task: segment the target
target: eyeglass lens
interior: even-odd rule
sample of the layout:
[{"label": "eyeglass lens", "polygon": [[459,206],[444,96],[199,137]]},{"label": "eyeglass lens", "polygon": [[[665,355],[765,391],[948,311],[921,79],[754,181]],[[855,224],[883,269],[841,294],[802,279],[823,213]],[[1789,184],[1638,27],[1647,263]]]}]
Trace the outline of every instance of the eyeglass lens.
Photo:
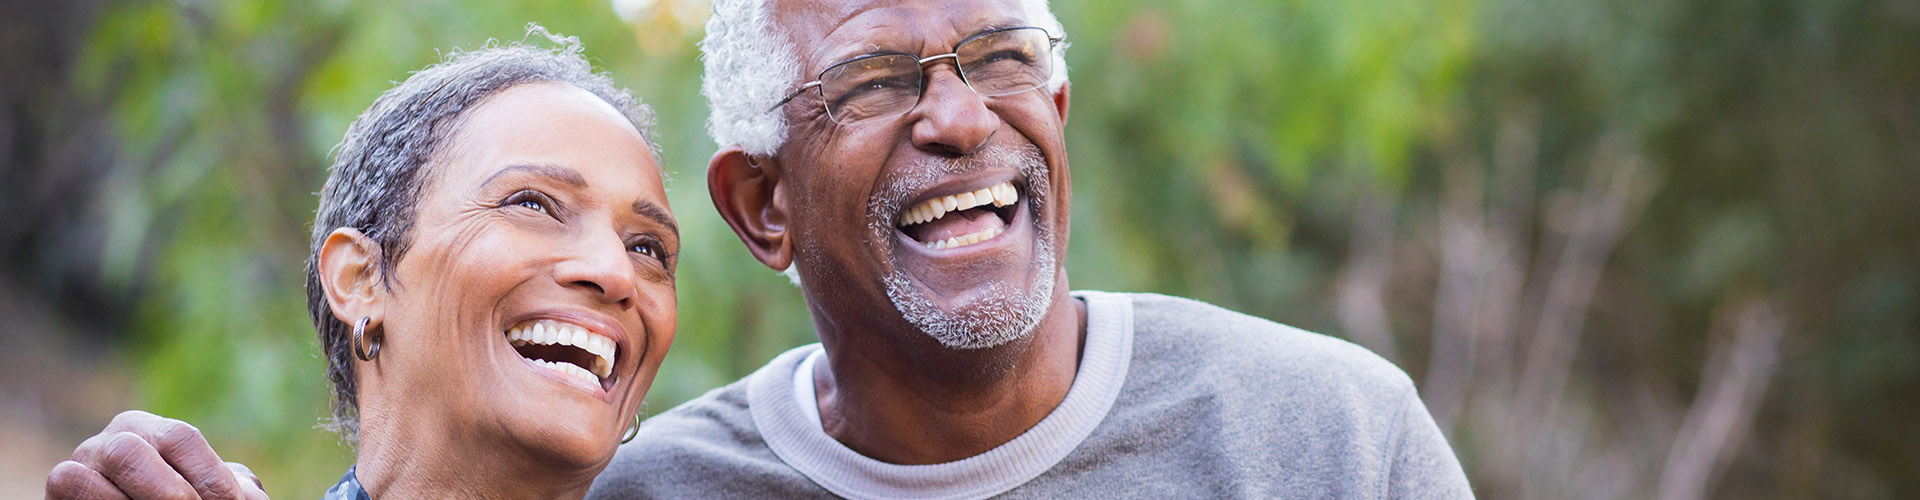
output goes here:
[{"label": "eyeglass lens", "polygon": [[[884,54],[845,62],[830,68],[821,75],[819,88],[830,116],[836,123],[847,124],[868,119],[898,115],[912,109],[920,98],[925,80],[920,59],[905,54]],[[961,76],[974,91],[984,96],[993,97],[1028,91],[1042,86],[1051,75],[1051,42],[1046,31],[1038,28],[1018,28],[993,32],[967,40],[955,48],[955,58]]]}]

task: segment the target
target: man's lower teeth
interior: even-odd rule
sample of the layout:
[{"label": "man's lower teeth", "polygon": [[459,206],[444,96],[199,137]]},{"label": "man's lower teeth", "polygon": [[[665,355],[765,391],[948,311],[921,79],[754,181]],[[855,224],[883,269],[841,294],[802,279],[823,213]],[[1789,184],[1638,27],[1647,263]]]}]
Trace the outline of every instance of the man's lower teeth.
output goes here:
[{"label": "man's lower teeth", "polygon": [[935,250],[969,245],[990,239],[1002,232],[1002,229],[996,228],[989,228],[981,231],[969,234],[926,243],[928,247]]}]

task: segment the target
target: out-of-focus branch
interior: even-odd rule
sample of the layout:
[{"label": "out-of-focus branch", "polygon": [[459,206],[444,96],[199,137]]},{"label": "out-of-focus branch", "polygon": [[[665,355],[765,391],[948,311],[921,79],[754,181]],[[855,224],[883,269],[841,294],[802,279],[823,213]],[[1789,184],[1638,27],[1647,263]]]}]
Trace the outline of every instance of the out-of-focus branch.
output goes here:
[{"label": "out-of-focus branch", "polygon": [[1509,364],[1514,326],[1517,322],[1529,251],[1530,222],[1534,219],[1533,157],[1536,152],[1537,115],[1528,111],[1506,120],[1499,137],[1491,173],[1497,196],[1491,200],[1482,195],[1480,161],[1455,155],[1446,173],[1440,224],[1439,289],[1435,295],[1434,334],[1424,399],[1442,430],[1450,432],[1465,407],[1469,385],[1476,385],[1496,394],[1509,393],[1514,385]]},{"label": "out-of-focus branch", "polygon": [[1520,409],[1530,415],[1536,428],[1529,435],[1538,435],[1540,427],[1550,427],[1556,416],[1593,293],[1610,254],[1624,230],[1640,212],[1654,189],[1655,181],[1638,156],[1616,141],[1603,142],[1595,162],[1589,169],[1587,182],[1572,205],[1556,207],[1569,211],[1550,210],[1547,214],[1549,225],[1568,228],[1544,290],[1545,299],[1525,356],[1518,394]]},{"label": "out-of-focus branch", "polygon": [[1707,490],[1725,470],[1729,457],[1740,448],[1765,393],[1777,358],[1785,321],[1768,300],[1751,300],[1740,304],[1732,314],[1733,338],[1710,353],[1700,387],[1667,456],[1659,490],[1659,499],[1682,500],[1705,498]]},{"label": "out-of-focus branch", "polygon": [[1543,486],[1556,472],[1550,462],[1526,459],[1582,447],[1583,443],[1551,439],[1559,428],[1565,390],[1592,298],[1610,254],[1631,222],[1636,219],[1654,190],[1655,180],[1632,147],[1616,139],[1601,142],[1578,195],[1548,207],[1544,215],[1548,226],[1565,235],[1556,250],[1542,253],[1556,257],[1542,285],[1528,287],[1536,293],[1545,293],[1523,360],[1511,414],[1511,446],[1529,471],[1520,483],[1523,497],[1543,497]]},{"label": "out-of-focus branch", "polygon": [[1480,292],[1490,263],[1487,258],[1489,251],[1477,172],[1470,172],[1468,167],[1456,164],[1446,172],[1445,202],[1439,216],[1439,271],[1432,326],[1433,332],[1424,398],[1442,431],[1450,430],[1459,416],[1469,381],[1473,378],[1477,336],[1471,333],[1479,310]]},{"label": "out-of-focus branch", "polygon": [[1370,191],[1365,191],[1357,197],[1347,263],[1339,279],[1336,300],[1337,314],[1343,330],[1353,341],[1390,360],[1398,359],[1386,305],[1388,285],[1391,280],[1394,239],[1394,210],[1392,198]]}]

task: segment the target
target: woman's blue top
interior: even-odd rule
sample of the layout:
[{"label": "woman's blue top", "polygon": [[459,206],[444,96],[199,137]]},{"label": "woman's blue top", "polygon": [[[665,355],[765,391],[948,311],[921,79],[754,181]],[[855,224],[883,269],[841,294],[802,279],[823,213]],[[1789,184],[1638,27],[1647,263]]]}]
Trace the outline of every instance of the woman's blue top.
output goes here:
[{"label": "woman's blue top", "polygon": [[339,482],[325,492],[321,500],[371,500],[370,496],[363,489],[355,476],[354,467],[350,466]]}]

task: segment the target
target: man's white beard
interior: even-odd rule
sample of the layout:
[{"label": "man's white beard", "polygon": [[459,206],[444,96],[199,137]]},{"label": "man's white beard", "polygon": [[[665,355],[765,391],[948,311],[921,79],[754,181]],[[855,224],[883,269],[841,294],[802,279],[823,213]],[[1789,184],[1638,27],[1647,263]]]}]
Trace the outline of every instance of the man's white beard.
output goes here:
[{"label": "man's white beard", "polygon": [[[995,347],[1026,336],[1036,327],[1051,305],[1057,270],[1052,239],[1054,227],[1037,209],[1049,198],[1049,169],[1036,147],[1030,145],[1021,147],[993,147],[969,159],[953,160],[935,160],[941,165],[915,170],[940,175],[976,168],[972,162],[990,163],[1009,162],[1016,165],[1028,181],[1028,191],[1021,200],[1035,225],[1034,274],[1032,284],[1025,289],[1000,281],[991,283],[979,299],[958,305],[951,312],[939,306],[920,290],[899,266],[895,266],[884,279],[888,297],[903,318],[916,328],[948,348],[968,350]],[[914,186],[894,186],[897,191],[910,192]]]},{"label": "man's white beard", "polygon": [[1027,335],[1035,328],[1050,306],[1055,282],[1055,269],[1050,245],[1043,238],[1039,246],[1040,255],[1035,259],[1039,268],[1032,284],[1024,291],[999,280],[991,284],[982,299],[959,305],[953,312],[940,308],[916,288],[903,272],[896,269],[885,278],[887,295],[903,318],[922,332],[951,349],[980,349],[998,346]]}]

